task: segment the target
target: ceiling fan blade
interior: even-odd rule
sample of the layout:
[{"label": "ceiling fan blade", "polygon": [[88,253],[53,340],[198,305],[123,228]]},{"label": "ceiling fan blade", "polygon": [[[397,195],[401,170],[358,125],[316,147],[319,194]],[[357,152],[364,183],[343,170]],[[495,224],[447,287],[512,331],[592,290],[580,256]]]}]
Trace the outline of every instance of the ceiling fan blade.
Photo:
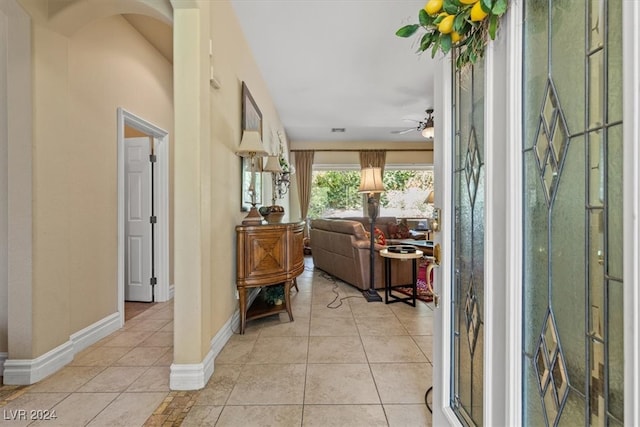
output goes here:
[{"label": "ceiling fan blade", "polygon": [[410,128],[408,129],[407,129],[399,131],[391,131],[392,134],[398,134],[400,135],[408,133],[414,131],[416,131],[416,128]]}]

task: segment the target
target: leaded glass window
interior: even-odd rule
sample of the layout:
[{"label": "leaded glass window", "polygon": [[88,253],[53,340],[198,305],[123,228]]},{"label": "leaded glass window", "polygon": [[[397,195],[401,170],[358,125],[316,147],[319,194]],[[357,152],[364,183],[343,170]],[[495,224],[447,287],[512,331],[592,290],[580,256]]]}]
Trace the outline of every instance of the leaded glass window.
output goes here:
[{"label": "leaded glass window", "polygon": [[592,0],[529,0],[524,3],[523,170],[523,230],[523,425],[623,425],[622,207],[622,14],[620,1]]}]

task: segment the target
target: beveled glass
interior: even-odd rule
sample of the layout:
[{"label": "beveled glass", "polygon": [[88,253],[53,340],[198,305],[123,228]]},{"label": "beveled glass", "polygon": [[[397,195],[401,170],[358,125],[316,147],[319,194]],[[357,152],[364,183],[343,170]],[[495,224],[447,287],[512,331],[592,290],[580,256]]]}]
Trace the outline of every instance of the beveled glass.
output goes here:
[{"label": "beveled glass", "polygon": [[[622,162],[622,21],[621,2],[602,0],[550,0],[524,2],[523,174],[523,381],[523,422],[527,425],[622,425],[624,412],[622,276],[622,219],[623,197]],[[552,30],[540,34],[545,25]],[[541,59],[541,51],[549,55]],[[546,196],[547,204],[539,203]],[[546,83],[540,81],[544,72]]]},{"label": "beveled glass", "polygon": [[455,73],[454,94],[454,122],[456,138],[454,146],[454,192],[453,196],[455,211],[453,228],[454,232],[454,271],[456,282],[454,289],[452,314],[454,323],[452,364],[453,374],[452,394],[450,398],[457,416],[464,424],[483,425],[483,338],[484,280],[484,140],[484,83],[483,60],[474,65]]}]

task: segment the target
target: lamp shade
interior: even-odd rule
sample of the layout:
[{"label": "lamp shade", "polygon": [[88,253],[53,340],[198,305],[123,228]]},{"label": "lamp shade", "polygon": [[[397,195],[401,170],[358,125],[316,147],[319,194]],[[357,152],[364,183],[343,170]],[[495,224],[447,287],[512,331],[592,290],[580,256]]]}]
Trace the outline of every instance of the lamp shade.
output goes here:
[{"label": "lamp shade", "polygon": [[265,156],[268,154],[265,150],[259,133],[258,131],[252,131],[244,130],[241,142],[236,152],[239,156],[244,157]]},{"label": "lamp shade", "polygon": [[280,165],[279,157],[277,156],[268,156],[267,159],[266,163],[263,168],[262,172],[269,172],[282,173],[283,171],[282,167]]},{"label": "lamp shade", "polygon": [[358,192],[363,193],[380,193],[384,191],[384,186],[382,181],[381,168],[377,167],[368,167],[361,170],[361,179],[360,186]]},{"label": "lamp shade", "polygon": [[425,203],[429,204],[433,204],[434,202],[434,198],[435,194],[433,190],[431,191],[430,191],[426,200],[425,199]]}]

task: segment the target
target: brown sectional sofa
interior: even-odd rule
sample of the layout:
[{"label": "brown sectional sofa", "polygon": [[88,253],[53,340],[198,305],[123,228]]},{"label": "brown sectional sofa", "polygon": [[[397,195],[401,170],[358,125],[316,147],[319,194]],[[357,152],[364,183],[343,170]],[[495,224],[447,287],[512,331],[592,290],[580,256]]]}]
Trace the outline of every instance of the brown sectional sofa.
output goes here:
[{"label": "brown sectional sofa", "polygon": [[[364,222],[369,232],[369,225],[368,218],[359,218],[355,219],[316,219],[311,221],[310,236],[314,266],[362,290],[368,289],[370,285],[369,279],[370,273],[370,241],[365,232]],[[412,262],[404,262],[396,261],[392,269],[392,285],[410,284],[412,280]],[[385,269],[383,259],[378,252],[386,247],[375,243],[374,285],[376,289],[384,289]],[[384,232],[386,224],[396,220],[392,217],[382,217],[376,220],[376,226]]]}]

